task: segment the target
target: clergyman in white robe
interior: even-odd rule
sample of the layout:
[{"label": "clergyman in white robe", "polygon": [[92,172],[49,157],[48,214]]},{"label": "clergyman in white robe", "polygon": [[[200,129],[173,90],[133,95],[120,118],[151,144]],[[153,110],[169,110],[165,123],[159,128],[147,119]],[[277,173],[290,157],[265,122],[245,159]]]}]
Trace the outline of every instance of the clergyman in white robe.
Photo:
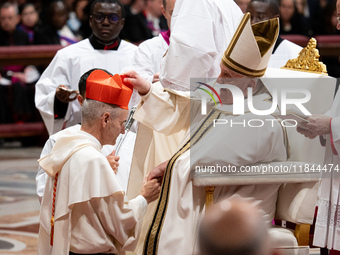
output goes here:
[{"label": "clergyman in white robe", "polygon": [[[164,57],[152,63],[158,65],[157,61],[161,60],[160,67],[160,79],[164,87],[169,87],[173,89],[186,90],[190,87],[190,78],[195,77],[215,77],[219,71],[219,63],[222,55],[229,43],[242,17],[242,13],[240,9],[233,0],[176,0],[175,6],[171,20],[171,31],[170,42],[168,51],[163,53]],[[128,187],[127,195],[130,199],[135,196],[140,188],[142,183],[143,177],[147,175],[151,168],[168,159],[177,151],[179,145],[183,140],[185,130],[177,129],[176,136],[172,135],[175,139],[158,139],[168,134],[161,134],[153,131],[140,125],[136,142],[134,155]],[[145,235],[150,221],[151,222],[154,211],[155,203],[149,205],[147,214],[144,220],[141,238],[135,253],[142,254]],[[166,46],[164,39],[159,37],[144,42],[148,45],[140,44],[140,51],[148,52],[145,46],[148,46],[154,55],[155,52],[162,52],[150,47],[154,42],[161,41],[163,46]],[[166,112],[158,112],[163,116],[172,117]],[[146,65],[151,66],[149,63],[150,55],[146,57],[147,61]],[[146,73],[142,70],[141,74],[145,79]],[[160,43],[156,49],[161,49]],[[152,80],[150,74],[148,80]]]},{"label": "clergyman in white robe", "polygon": [[[100,152],[101,144],[95,137],[81,130],[72,132],[67,129],[61,131],[51,154],[40,160],[40,164],[49,174],[42,203],[40,219],[38,254],[42,255],[51,254],[58,254],[63,255],[68,254],[70,250],[76,253],[89,253],[93,252],[114,253],[126,250],[133,250],[137,242],[143,217],[147,208],[147,203],[144,197],[140,196],[127,202],[124,198],[124,192],[119,184],[113,171],[104,155]],[[53,186],[57,171],[59,173],[56,192],[53,247],[50,244]]]},{"label": "clergyman in white robe", "polygon": [[[197,251],[197,225],[204,213],[205,199],[205,189],[194,186],[190,176],[190,172],[194,165],[202,165],[214,163],[223,163],[238,166],[262,162],[285,161],[287,157],[284,128],[271,116],[257,116],[250,114],[239,116],[233,116],[217,109],[211,113],[210,123],[201,123],[206,118],[200,114],[201,108],[201,101],[194,101],[191,105],[187,93],[176,93],[165,91],[159,83],[154,83],[147,95],[143,96],[141,106],[135,115],[136,119],[153,129],[168,134],[189,126],[192,133],[188,132],[180,150],[170,160],[168,167],[163,180],[163,190],[157,206],[155,215],[148,233],[144,250],[144,254],[151,254],[155,252],[159,254],[192,254]],[[215,199],[237,194],[254,199],[266,214],[269,221],[274,216],[277,192],[280,184],[258,185],[232,186],[215,190]],[[232,127],[223,124],[212,129],[212,121],[217,118],[240,123],[252,119],[273,119],[273,127],[269,121],[262,128],[251,128],[238,125]],[[254,101],[266,104],[267,94],[256,97]],[[159,116],[160,112],[167,113]],[[193,117],[190,122],[190,113]],[[226,159],[218,162],[222,158]]]},{"label": "clergyman in white robe", "polygon": [[[122,160],[119,160],[119,169],[116,174],[116,179],[122,188],[126,193],[129,177],[131,160],[127,160],[127,158],[123,156]],[[39,166],[38,171],[36,177],[36,192],[40,199],[41,199],[44,193],[46,182],[49,176],[45,173],[44,169]],[[49,137],[45,144],[41,153],[40,158],[47,156],[52,150],[58,138],[63,133],[57,132]],[[135,141],[135,135],[130,136],[129,133],[125,139],[127,144],[131,145],[130,150],[128,146],[122,146],[120,155],[129,155],[132,153],[132,149]],[[104,145],[101,151],[105,157],[106,156],[112,153],[112,148],[116,149],[117,144],[113,146],[109,145]],[[80,130],[80,125],[79,124],[66,128],[71,133],[75,133]]]},{"label": "clergyman in white robe", "polygon": [[219,66],[222,55],[232,38],[242,17],[242,11],[233,0],[176,0],[174,11],[171,20],[171,34],[169,48],[166,56],[162,59],[160,76],[160,80],[163,87],[184,91],[190,89],[190,78],[213,78],[219,76]]},{"label": "clergyman in white robe", "polygon": [[169,41],[170,31],[169,29],[165,35],[165,32],[161,33],[157,36],[147,40],[143,42],[139,45],[137,50],[136,50],[133,62],[133,69],[142,77],[151,83],[153,82],[154,74],[159,73],[161,68],[161,62],[162,58],[165,54],[169,46]]},{"label": "clergyman in white robe", "polygon": [[[56,88],[60,85],[65,85],[71,89],[78,90],[79,77],[86,72],[94,68],[99,68],[107,70],[112,73],[120,73],[131,68],[133,59],[137,46],[122,40],[121,40],[117,50],[102,50],[96,49],[98,46],[94,38],[90,37],[90,39],[85,39],[77,43],[59,50],[40,78],[36,85],[35,103],[44,121],[46,127],[50,135],[54,134],[64,128],[70,127],[80,123],[81,119],[81,107],[77,99],[68,104],[67,112],[63,118],[55,118],[54,106]],[[120,167],[121,171],[120,175],[124,175],[124,179],[121,185],[126,188],[129,175],[132,157],[136,135],[135,132],[129,132],[126,137],[126,141],[122,144],[120,156]],[[44,173],[40,168],[37,178],[37,192],[40,197],[42,194],[46,178]],[[129,104],[130,110],[136,103],[139,98],[136,91],[134,92]],[[110,146],[105,146],[106,156],[113,151],[114,147]],[[53,144],[47,144],[50,148],[47,152],[51,150]],[[122,136],[120,135],[117,140],[118,142]]]}]

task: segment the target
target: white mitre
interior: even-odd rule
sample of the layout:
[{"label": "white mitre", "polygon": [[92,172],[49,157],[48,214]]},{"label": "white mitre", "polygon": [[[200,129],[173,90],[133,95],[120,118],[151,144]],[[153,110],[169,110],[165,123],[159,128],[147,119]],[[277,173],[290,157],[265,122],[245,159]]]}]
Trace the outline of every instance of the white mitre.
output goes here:
[{"label": "white mitre", "polygon": [[[221,64],[233,71],[244,76],[244,78],[251,78],[263,76],[265,72],[275,43],[279,33],[279,20],[276,18],[261,22],[251,25],[250,13],[245,13],[230,43],[221,60]],[[191,98],[202,98],[203,92],[199,90],[195,91],[197,85],[193,82],[191,90],[196,92],[191,94]],[[219,89],[222,86],[217,83],[214,86],[219,95]],[[229,79],[224,79],[227,84]]]},{"label": "white mitre", "polygon": [[222,64],[234,71],[248,77],[260,77],[264,75],[273,50],[273,48],[279,33],[279,20],[276,18],[261,22],[251,25],[250,18],[250,13],[245,13],[238,28],[222,58]]}]

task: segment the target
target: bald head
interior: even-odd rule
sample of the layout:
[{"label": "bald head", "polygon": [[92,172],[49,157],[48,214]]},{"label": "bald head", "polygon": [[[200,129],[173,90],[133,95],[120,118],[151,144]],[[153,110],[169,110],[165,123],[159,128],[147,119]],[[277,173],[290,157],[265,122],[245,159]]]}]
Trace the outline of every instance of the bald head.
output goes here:
[{"label": "bald head", "polygon": [[259,209],[251,204],[250,202],[240,198],[230,198],[219,203],[211,207],[208,211],[200,226],[199,235],[199,240],[201,255],[267,255],[272,254],[268,240],[267,226],[263,218],[263,215]]}]

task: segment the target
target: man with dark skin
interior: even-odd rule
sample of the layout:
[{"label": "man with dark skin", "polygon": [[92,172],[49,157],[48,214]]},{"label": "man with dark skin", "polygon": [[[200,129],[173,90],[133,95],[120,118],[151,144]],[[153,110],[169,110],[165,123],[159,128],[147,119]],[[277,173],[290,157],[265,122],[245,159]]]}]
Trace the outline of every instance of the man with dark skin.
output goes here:
[{"label": "man with dark skin", "polygon": [[[274,46],[273,52],[270,60],[268,64],[269,67],[280,68],[284,66],[289,59],[296,58],[302,49],[303,48],[287,40],[285,40],[279,36]],[[251,22],[252,24],[260,22],[274,18],[279,18],[280,14],[279,13],[279,6],[275,0],[253,0],[248,3],[246,11],[251,14]]]},{"label": "man with dark skin", "polygon": [[256,23],[273,18],[278,17],[279,17],[279,11],[277,3],[270,0],[256,0],[248,3],[247,8],[247,12],[251,12],[251,22],[252,24]]}]

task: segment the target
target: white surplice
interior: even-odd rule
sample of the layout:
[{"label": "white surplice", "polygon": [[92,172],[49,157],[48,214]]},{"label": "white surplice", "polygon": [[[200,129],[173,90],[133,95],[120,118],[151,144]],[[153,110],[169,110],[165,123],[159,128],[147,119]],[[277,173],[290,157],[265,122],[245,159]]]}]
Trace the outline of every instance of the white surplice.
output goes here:
[{"label": "white surplice", "polygon": [[162,60],[162,65],[160,77],[163,87],[169,87],[179,90],[188,90],[190,87],[190,78],[216,78],[220,72],[219,64],[223,54],[231,40],[244,14],[233,0],[176,0],[176,2],[171,21],[171,32],[169,49],[167,54]]},{"label": "white surplice", "polygon": [[[60,133],[51,153],[39,161],[41,166],[49,176],[47,180],[40,213],[40,222],[38,251],[39,255],[57,254],[64,255],[71,251],[75,253],[115,253],[124,254],[124,250],[134,250],[139,235],[143,217],[147,208],[147,203],[144,197],[139,196],[129,201],[124,199],[124,192],[117,180],[107,160],[100,151],[102,146],[96,138],[83,131],[70,131],[66,129]],[[57,183],[55,202],[54,230],[53,247],[50,243],[53,191],[56,172],[59,172]]]},{"label": "white surplice", "polygon": [[[136,136],[136,134],[132,132],[128,132],[126,135],[124,146],[122,145],[119,155],[123,155],[123,157],[120,157],[118,170],[116,174],[116,178],[118,182],[126,193],[129,178],[131,162],[131,157],[127,157],[127,155],[132,155]],[[36,177],[36,190],[37,194],[40,199],[43,195],[48,175],[43,170],[39,165],[38,170]],[[45,144],[41,153],[40,158],[42,158],[50,154],[59,136],[64,133],[58,132],[49,137]],[[104,145],[101,151],[104,156],[111,154],[113,150],[116,150],[117,142],[114,146],[108,145]],[[80,124],[79,124],[66,128],[71,133],[75,133],[80,130]],[[123,136],[121,133],[117,139],[118,142]],[[140,193],[136,193],[134,197],[135,197]],[[139,188],[138,192],[141,190]]]},{"label": "white surplice", "polygon": [[143,42],[139,45],[134,57],[133,68],[138,74],[152,84],[153,80],[154,74],[159,73],[161,68],[161,61],[169,46],[161,34],[157,35],[159,36],[154,37]]},{"label": "white surplice", "polygon": [[[161,64],[160,79],[163,86],[181,90],[188,90],[189,86],[190,78],[201,77],[216,77],[220,71],[219,63],[223,53],[227,48],[230,41],[243,15],[238,6],[231,0],[177,0],[175,6],[172,16],[171,25],[170,47],[168,51],[162,59]],[[157,129],[151,130],[148,126],[141,123],[139,127],[134,155],[127,193],[130,196],[137,193],[140,188],[142,179],[153,167],[164,160],[168,160],[170,156],[174,154],[183,140],[184,133],[189,127],[180,128],[158,134]],[[152,120],[160,118],[166,118],[170,123],[173,111],[160,111],[155,107],[153,116],[149,116]],[[149,205],[147,214],[144,221],[146,227],[152,219],[155,203]],[[142,254],[143,240],[141,237],[135,254]],[[180,116],[183,121],[190,115]],[[145,227],[142,228],[142,237],[145,238],[144,233]]]}]

